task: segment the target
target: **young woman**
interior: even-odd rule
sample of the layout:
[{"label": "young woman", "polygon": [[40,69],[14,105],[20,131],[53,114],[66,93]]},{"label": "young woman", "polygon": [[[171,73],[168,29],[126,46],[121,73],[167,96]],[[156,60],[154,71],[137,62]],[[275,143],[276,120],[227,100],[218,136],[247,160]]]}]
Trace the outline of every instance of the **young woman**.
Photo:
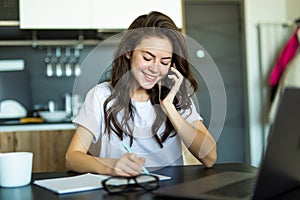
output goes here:
[{"label": "young woman", "polygon": [[[76,131],[66,154],[66,166],[71,170],[81,172],[88,172],[124,176],[132,176],[142,173],[141,166],[152,167],[183,164],[181,141],[195,157],[207,167],[212,167],[216,160],[216,144],[213,138],[202,123],[202,119],[196,109],[188,91],[195,92],[198,87],[197,82],[190,70],[185,39],[171,19],[167,16],[158,12],[152,12],[147,15],[143,15],[134,20],[124,35],[118,47],[113,61],[110,81],[101,83],[92,88],[86,96],[84,104],[74,121],[77,127]],[[88,151],[91,144],[99,141],[100,147],[100,156],[89,155]],[[124,147],[124,144],[130,145],[134,153],[128,153]]]}]

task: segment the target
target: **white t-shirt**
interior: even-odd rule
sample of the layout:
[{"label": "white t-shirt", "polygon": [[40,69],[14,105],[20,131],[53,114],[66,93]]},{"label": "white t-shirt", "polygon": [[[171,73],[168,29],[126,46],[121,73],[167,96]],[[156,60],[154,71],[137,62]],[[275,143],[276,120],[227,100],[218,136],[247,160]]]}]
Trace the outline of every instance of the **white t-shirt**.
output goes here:
[{"label": "white t-shirt", "polygon": [[[155,117],[155,113],[154,106],[161,106],[159,105],[152,105],[150,101],[144,102],[137,102],[132,100],[132,104],[135,106],[134,117],[133,136],[134,136],[132,148],[133,150],[138,156],[145,157],[146,161],[144,166],[151,167],[175,165],[182,165],[183,163],[181,145],[181,141],[179,136],[169,137],[163,144],[163,148],[161,148],[152,136],[151,127]],[[108,82],[104,82],[97,85],[90,90],[86,96],[85,101],[80,111],[73,122],[86,128],[93,134],[94,138],[93,142],[99,142],[101,146],[99,156],[107,158],[120,158],[126,151],[122,143],[130,144],[130,138],[125,136],[122,142],[117,135],[111,132],[110,138],[107,133],[104,133],[105,125],[103,105],[106,99],[110,96],[112,88]],[[203,120],[192,103],[191,110],[187,110],[181,114],[189,123],[191,123],[197,120]],[[162,133],[165,128],[164,122],[158,131],[158,136]],[[123,112],[120,112],[116,118],[120,119]],[[111,106],[111,101],[108,105]]]}]

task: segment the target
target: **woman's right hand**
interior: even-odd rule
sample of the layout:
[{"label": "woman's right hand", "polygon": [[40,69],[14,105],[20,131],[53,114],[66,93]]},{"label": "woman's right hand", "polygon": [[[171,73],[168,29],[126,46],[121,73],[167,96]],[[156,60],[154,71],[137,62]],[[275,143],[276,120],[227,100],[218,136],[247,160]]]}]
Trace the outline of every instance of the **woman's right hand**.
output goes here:
[{"label": "woman's right hand", "polygon": [[111,175],[120,176],[127,176],[127,177],[131,176],[135,176],[141,174],[142,170],[142,167],[145,163],[145,158],[143,157],[139,157],[135,154],[131,153],[126,153],[119,159],[117,159],[113,167],[113,174]]}]

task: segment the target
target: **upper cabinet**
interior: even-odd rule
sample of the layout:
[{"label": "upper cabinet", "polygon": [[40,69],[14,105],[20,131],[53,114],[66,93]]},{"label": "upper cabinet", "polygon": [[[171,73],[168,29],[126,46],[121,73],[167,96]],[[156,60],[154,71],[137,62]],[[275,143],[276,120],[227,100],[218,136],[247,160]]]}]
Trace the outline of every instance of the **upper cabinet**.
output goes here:
[{"label": "upper cabinet", "polygon": [[91,2],[86,0],[30,0],[19,0],[19,6],[20,28],[23,29],[89,29],[90,27],[91,16],[90,12],[91,8]]},{"label": "upper cabinet", "polygon": [[148,13],[151,11],[159,11],[164,13],[171,17],[179,28],[183,27],[182,18],[183,15],[182,10],[182,0],[134,0],[125,0],[127,1],[119,0],[50,0],[46,1],[36,0],[19,0],[20,29],[90,29],[111,30],[117,29],[122,30],[127,29],[131,22],[139,15]]},{"label": "upper cabinet", "polygon": [[91,12],[92,16],[91,18],[92,28],[101,29],[127,29],[131,23],[136,17],[140,15],[149,13],[151,11],[159,11],[166,14],[171,17],[179,28],[182,28],[182,0],[120,0],[111,0],[107,1],[97,0],[91,0],[92,4],[92,8]]}]

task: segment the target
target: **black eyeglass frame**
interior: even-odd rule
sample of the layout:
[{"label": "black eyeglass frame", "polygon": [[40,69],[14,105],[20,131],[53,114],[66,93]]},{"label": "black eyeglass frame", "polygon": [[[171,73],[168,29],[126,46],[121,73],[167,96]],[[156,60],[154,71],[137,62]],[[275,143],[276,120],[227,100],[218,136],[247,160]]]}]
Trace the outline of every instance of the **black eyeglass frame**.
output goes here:
[{"label": "black eyeglass frame", "polygon": [[[130,177],[118,176],[113,176],[106,179],[102,181],[101,182],[102,185],[105,191],[106,190],[108,193],[112,194],[116,194],[118,193],[131,191],[137,188],[136,186],[137,186],[147,191],[151,191],[156,189],[159,188],[159,179],[157,176],[150,174],[151,175],[145,174],[141,174],[139,175]],[[127,183],[124,188],[123,188],[119,191],[114,192],[109,189],[106,183],[108,181],[112,179],[119,179],[117,178],[122,179],[127,179]],[[145,187],[143,183],[139,183],[137,180],[138,177],[142,177],[140,176],[146,176],[154,178],[154,181],[157,183],[155,187],[151,188],[149,188]],[[130,180],[134,180],[134,183],[130,183]],[[146,181],[145,183],[147,183]]]}]

